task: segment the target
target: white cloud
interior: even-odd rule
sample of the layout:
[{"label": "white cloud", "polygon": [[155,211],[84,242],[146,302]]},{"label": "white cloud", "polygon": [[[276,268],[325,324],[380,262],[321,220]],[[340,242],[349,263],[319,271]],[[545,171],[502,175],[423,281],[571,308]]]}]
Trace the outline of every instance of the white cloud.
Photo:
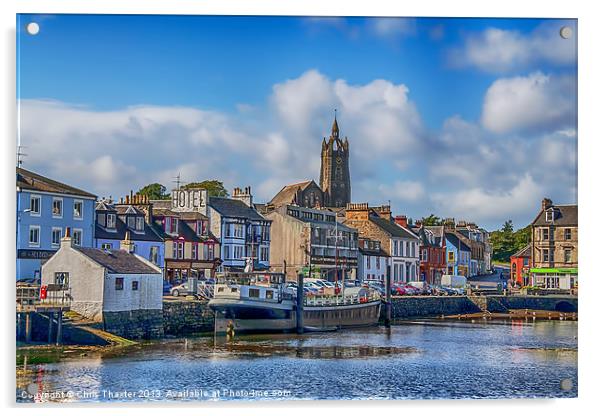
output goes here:
[{"label": "white cloud", "polygon": [[576,105],[576,86],[574,80],[568,77],[557,77],[546,75],[540,72],[536,72],[524,77],[503,78],[497,80],[490,86],[485,95],[482,116],[482,124],[490,130],[497,133],[504,133],[521,130],[551,131],[563,127],[575,125]]},{"label": "white cloud", "polygon": [[426,191],[423,185],[418,181],[406,180],[408,181],[396,181],[391,185],[379,185],[378,188],[383,197],[388,196],[388,198],[399,201],[416,202],[422,200],[426,195]]},{"label": "white cloud", "polygon": [[[545,22],[531,32],[527,34],[514,30],[506,30],[495,28],[489,28],[480,33],[468,35],[463,46],[450,51],[449,58],[451,65],[459,67],[473,66],[486,72],[499,73],[527,67],[540,62],[562,65],[575,64],[577,54],[576,27],[573,21],[556,21]],[[564,39],[559,35],[561,26],[570,26],[573,30],[574,38]]]},{"label": "white cloud", "polygon": [[388,39],[397,38],[408,35],[412,35],[416,33],[416,22],[414,18],[400,17],[376,17],[367,19],[370,30],[375,34],[380,37]]},{"label": "white cloud", "polygon": [[440,205],[441,212],[447,217],[478,219],[478,221],[488,221],[495,220],[500,221],[501,218],[515,218],[529,212],[536,213],[538,204],[544,191],[543,187],[534,181],[532,177],[527,174],[518,181],[509,191],[503,192],[495,191],[480,187],[462,190],[452,193],[435,194],[431,197]]}]

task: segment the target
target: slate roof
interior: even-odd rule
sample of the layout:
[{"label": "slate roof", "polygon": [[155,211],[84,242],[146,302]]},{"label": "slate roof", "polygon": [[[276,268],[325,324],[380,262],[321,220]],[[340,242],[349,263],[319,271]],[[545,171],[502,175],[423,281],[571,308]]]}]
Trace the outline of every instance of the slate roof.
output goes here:
[{"label": "slate roof", "polygon": [[18,188],[44,192],[78,196],[96,199],[96,195],[51,179],[25,169],[17,167],[16,170],[16,184]]},{"label": "slate roof", "polygon": [[294,198],[296,193],[299,189],[304,190],[313,183],[316,187],[318,185],[312,180],[309,180],[301,182],[292,184],[284,186],[272,199],[268,205],[279,206],[293,203]]},{"label": "slate roof", "polygon": [[256,210],[251,208],[244,203],[242,201],[228,198],[216,197],[209,197],[209,205],[224,217],[241,218],[253,220],[269,221],[258,213]]},{"label": "slate roof", "polygon": [[530,257],[531,251],[531,244],[529,243],[511,256],[512,257]]},{"label": "slate roof", "polygon": [[[550,208],[553,208],[555,212],[554,225],[561,226],[578,226],[578,205],[554,205]],[[540,211],[535,219],[532,224],[536,226],[543,226],[551,224],[546,221],[545,215],[545,211]]]},{"label": "slate roof", "polygon": [[161,275],[161,273],[142,261],[134,255],[122,250],[107,250],[92,248],[77,247],[76,249],[86,256],[107,269],[109,273],[122,274],[156,274]]},{"label": "slate roof", "polygon": [[459,246],[460,250],[465,251],[471,251],[470,246],[466,244],[463,242],[458,234],[451,232],[445,232],[445,235],[446,239],[450,241],[453,245],[457,247]]},{"label": "slate roof", "polygon": [[130,231],[130,239],[133,241],[155,241],[160,242],[164,240],[156,233],[155,229],[145,222],[143,231],[139,231],[129,228],[120,218],[116,218],[116,232],[106,231],[108,230],[97,223],[95,227],[95,238],[100,239],[124,240],[127,231]]},{"label": "slate roof", "polygon": [[393,237],[408,238],[416,239],[418,237],[410,231],[392,221],[390,221],[375,215],[370,215],[369,220],[375,224],[384,231]]},{"label": "slate roof", "polygon": [[196,233],[185,221],[181,220],[178,221],[178,237],[173,236],[165,232],[162,224],[158,219],[154,219],[153,226],[153,230],[160,236],[165,240],[172,240],[176,238],[180,237],[189,242],[202,242],[206,240],[196,234]]}]

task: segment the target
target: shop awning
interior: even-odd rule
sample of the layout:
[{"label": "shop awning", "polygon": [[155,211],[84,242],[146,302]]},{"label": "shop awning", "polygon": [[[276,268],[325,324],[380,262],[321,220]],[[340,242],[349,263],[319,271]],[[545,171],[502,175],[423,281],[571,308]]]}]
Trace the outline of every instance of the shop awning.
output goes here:
[{"label": "shop awning", "polygon": [[530,271],[531,273],[540,274],[578,274],[578,268],[531,268]]}]

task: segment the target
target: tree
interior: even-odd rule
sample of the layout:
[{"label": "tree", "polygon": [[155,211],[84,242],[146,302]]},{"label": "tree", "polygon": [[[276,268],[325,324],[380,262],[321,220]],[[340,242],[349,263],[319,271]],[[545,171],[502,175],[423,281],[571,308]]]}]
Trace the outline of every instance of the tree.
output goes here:
[{"label": "tree", "polygon": [[506,262],[510,262],[510,256],[522,248],[529,243],[531,234],[531,227],[530,225],[514,232],[514,227],[512,221],[508,220],[503,225],[501,229],[491,233],[490,238],[493,253],[492,258],[494,260]]},{"label": "tree", "polygon": [[182,186],[182,189],[200,188],[208,190],[207,191],[208,196],[219,197],[228,197],[229,193],[228,192],[221,181],[215,180],[206,180],[201,182],[192,182]]},{"label": "tree", "polygon": [[434,215],[435,214],[431,214],[427,217],[423,217],[421,220],[422,224],[426,226],[434,226],[441,225],[444,223],[443,222],[439,217]]},{"label": "tree", "polygon": [[169,199],[170,195],[166,193],[166,187],[158,183],[154,183],[147,185],[140,189],[136,194],[142,195],[146,195],[149,199],[154,200],[162,200]]}]

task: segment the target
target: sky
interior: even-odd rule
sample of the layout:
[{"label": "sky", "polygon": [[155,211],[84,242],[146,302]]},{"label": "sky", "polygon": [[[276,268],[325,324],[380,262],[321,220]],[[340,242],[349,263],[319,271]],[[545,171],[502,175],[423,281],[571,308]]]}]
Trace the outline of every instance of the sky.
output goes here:
[{"label": "sky", "polygon": [[[575,20],[402,18],[66,15],[22,15],[17,16],[17,88],[19,115],[18,141],[24,148],[23,167],[102,196],[117,198],[156,181],[171,189],[178,174],[185,183],[218,178],[229,188],[251,186],[256,203],[269,201],[284,185],[308,179],[319,180],[321,140],[329,135],[335,108],[341,133],[350,140],[352,201],[380,205],[390,202],[395,215],[403,214],[416,219],[430,214],[473,221],[492,231],[511,218],[516,228],[526,226],[537,214],[542,198],[547,197],[560,204],[577,203],[577,24]],[[26,33],[25,26],[34,21],[41,27],[37,36]],[[573,29],[570,39],[560,37],[561,26]]]}]

